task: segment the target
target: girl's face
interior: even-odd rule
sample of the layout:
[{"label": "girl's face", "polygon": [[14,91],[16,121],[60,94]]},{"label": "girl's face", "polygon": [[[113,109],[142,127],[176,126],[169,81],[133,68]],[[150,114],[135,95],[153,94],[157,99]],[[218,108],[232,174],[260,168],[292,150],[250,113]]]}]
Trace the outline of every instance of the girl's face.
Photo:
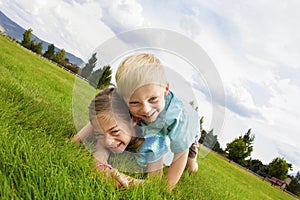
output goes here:
[{"label": "girl's face", "polygon": [[122,153],[126,148],[130,142],[131,138],[130,134],[125,133],[123,129],[117,124],[114,118],[106,119],[99,117],[98,116],[97,121],[93,122],[92,123],[96,137],[98,138],[99,143],[107,148],[111,151],[115,153]]},{"label": "girl's face", "polygon": [[140,118],[144,121],[149,123],[155,121],[159,114],[164,108],[165,105],[164,98],[168,93],[169,85],[165,87],[153,84],[149,84],[141,87],[134,91],[132,95],[129,100],[129,109],[132,115],[136,117]]}]

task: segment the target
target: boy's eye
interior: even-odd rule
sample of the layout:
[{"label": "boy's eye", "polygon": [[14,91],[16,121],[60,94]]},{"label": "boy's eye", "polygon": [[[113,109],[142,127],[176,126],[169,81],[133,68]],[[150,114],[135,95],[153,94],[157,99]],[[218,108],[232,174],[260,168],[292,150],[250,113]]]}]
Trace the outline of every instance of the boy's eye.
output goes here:
[{"label": "boy's eye", "polygon": [[154,102],[159,98],[157,97],[151,97],[149,100],[149,102]]},{"label": "boy's eye", "polygon": [[129,102],[129,105],[134,106],[138,105],[140,103],[138,102]]}]

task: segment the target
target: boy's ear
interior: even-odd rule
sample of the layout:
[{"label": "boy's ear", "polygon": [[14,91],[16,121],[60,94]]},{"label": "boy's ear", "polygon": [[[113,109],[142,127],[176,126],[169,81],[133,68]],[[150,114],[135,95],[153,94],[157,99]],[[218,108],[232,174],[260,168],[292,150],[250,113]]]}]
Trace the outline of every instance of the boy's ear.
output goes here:
[{"label": "boy's ear", "polygon": [[168,94],[169,88],[169,83],[167,83],[165,88],[164,95],[165,96],[169,95]]}]

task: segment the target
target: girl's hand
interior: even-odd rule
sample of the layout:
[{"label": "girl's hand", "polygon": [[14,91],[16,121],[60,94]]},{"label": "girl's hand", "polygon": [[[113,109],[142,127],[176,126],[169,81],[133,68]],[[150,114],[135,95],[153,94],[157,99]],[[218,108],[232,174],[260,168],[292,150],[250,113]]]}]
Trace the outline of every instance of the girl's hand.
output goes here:
[{"label": "girl's hand", "polygon": [[138,179],[133,178],[127,175],[123,174],[118,171],[118,169],[112,168],[112,166],[106,163],[100,163],[96,165],[96,167],[97,169],[102,172],[107,176],[105,177],[109,177],[117,181],[118,185],[118,189],[119,188],[123,187],[128,188],[135,185],[142,184],[144,183],[144,180]]},{"label": "girl's hand", "polygon": [[142,184],[146,181],[141,179],[136,179],[127,175],[121,173],[116,169],[112,169],[111,173],[113,174],[113,178],[118,181],[119,185],[117,186],[121,187],[130,188],[128,187],[135,186],[141,184]]},{"label": "girl's hand", "polygon": [[138,185],[146,183],[145,182],[145,180],[141,179],[130,178],[132,179],[130,183],[131,186],[135,186]]}]

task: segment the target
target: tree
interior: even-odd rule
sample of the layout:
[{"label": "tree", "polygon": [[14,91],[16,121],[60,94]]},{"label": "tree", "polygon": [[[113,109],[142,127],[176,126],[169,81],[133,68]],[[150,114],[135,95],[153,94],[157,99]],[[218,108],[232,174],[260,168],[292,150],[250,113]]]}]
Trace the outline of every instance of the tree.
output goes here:
[{"label": "tree", "polygon": [[204,117],[203,115],[200,119],[200,130],[202,133],[203,127]]},{"label": "tree", "polygon": [[245,133],[243,137],[243,141],[244,141],[246,145],[246,149],[247,157],[250,156],[253,150],[253,144],[255,136],[253,135],[251,135],[251,129],[252,128],[248,129],[247,133]]},{"label": "tree", "polygon": [[240,136],[230,143],[227,143],[227,148],[224,150],[229,152],[228,154],[228,158],[231,159],[239,164],[240,164],[243,166],[247,166],[247,162],[245,159],[250,156],[253,150],[253,144],[255,136],[253,135],[251,135],[251,129],[248,129],[247,133],[246,133],[242,136]]},{"label": "tree", "polygon": [[295,176],[290,176],[291,180],[290,184],[288,185],[286,189],[296,195],[300,196],[300,172],[298,171],[296,176],[294,177]]},{"label": "tree", "polygon": [[274,159],[270,162],[268,166],[269,170],[269,176],[271,177],[275,177],[281,180],[283,180],[287,177],[289,168],[292,168],[291,164],[288,164],[284,158],[280,158],[278,157]]},{"label": "tree", "polygon": [[91,74],[92,73],[94,68],[95,68],[97,62],[96,53],[94,53],[90,59],[89,59],[87,64],[86,62],[86,64],[82,69],[80,73],[80,75],[84,78],[88,79],[88,78]]},{"label": "tree", "polygon": [[101,77],[102,77],[104,70],[105,69],[101,68],[93,72],[92,73],[88,78],[89,83],[94,87],[97,88],[97,86]]},{"label": "tree", "polygon": [[64,49],[62,49],[58,51],[55,55],[53,59],[53,61],[54,61],[59,64],[63,65],[65,59],[65,55],[66,53]]},{"label": "tree", "polygon": [[[214,135],[213,129],[208,132],[208,133],[203,129],[202,129],[200,138],[198,142],[203,145],[211,149],[216,152],[220,153],[224,153],[224,152],[220,146],[220,143],[218,142],[217,135]],[[203,119],[202,117],[201,119]],[[200,121],[201,123],[201,120]],[[202,121],[203,123],[203,120]]]},{"label": "tree", "polygon": [[111,67],[108,65],[103,67],[104,71],[97,85],[97,89],[101,89],[109,85],[111,81],[111,77],[112,73]]},{"label": "tree", "polygon": [[248,156],[247,151],[247,147],[242,137],[241,136],[237,138],[230,143],[227,143],[226,146],[227,146],[225,150],[226,151],[228,151],[228,157],[231,161],[232,160],[237,163],[243,165],[241,166],[245,166],[246,162],[245,163],[245,158]]},{"label": "tree", "polygon": [[193,100],[188,103],[193,107],[193,109],[196,111],[198,111],[198,106],[195,107],[195,102]]},{"label": "tree", "polygon": [[101,89],[109,85],[111,81],[111,73],[112,75],[111,67],[108,65],[107,65],[93,72],[92,73],[88,78],[90,84],[94,87],[98,89]]},{"label": "tree", "polygon": [[55,48],[54,44],[52,44],[48,46],[48,48],[43,55],[44,57],[49,59],[52,60],[54,59],[55,52]]},{"label": "tree", "polygon": [[249,169],[254,172],[256,173],[259,169],[261,165],[263,165],[262,161],[261,161],[257,159],[252,159],[254,160],[250,159],[248,163],[248,169]]},{"label": "tree", "polygon": [[213,129],[209,131],[206,135],[204,139],[202,144],[205,145],[205,146],[210,148],[213,149],[217,141],[217,136],[213,134]]},{"label": "tree", "polygon": [[27,30],[23,33],[23,40],[21,41],[21,45],[28,49],[30,49],[31,45],[31,41],[32,31],[33,31],[31,28]]},{"label": "tree", "polygon": [[261,176],[266,177],[268,174],[268,167],[262,163],[263,162],[257,159],[250,159],[248,162],[248,164],[247,168],[254,172],[255,173]]},{"label": "tree", "polygon": [[[202,129],[201,131],[201,135],[199,141],[200,144],[203,144],[205,138],[207,134],[206,130]],[[201,128],[200,127],[200,129],[201,129]]]},{"label": "tree", "polygon": [[42,53],[42,48],[43,50],[42,43],[42,42],[39,43],[35,40],[34,40],[30,42],[32,43],[31,44],[30,48],[33,52],[37,52],[36,53],[41,55]]}]

